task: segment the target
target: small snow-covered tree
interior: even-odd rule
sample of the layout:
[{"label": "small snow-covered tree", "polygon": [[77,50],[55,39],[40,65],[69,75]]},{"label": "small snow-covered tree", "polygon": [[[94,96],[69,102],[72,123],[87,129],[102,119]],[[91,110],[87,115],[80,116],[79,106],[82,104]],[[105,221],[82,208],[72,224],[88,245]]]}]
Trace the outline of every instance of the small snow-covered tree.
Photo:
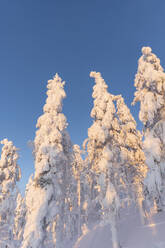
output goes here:
[{"label": "small snow-covered tree", "polygon": [[14,228],[14,221],[16,205],[16,202],[18,190],[16,184],[20,179],[21,176],[20,169],[17,163],[18,157],[17,149],[13,144],[12,142],[7,140],[8,139],[5,139],[0,143],[3,144],[0,162],[0,247],[3,248],[14,248],[16,244],[14,240],[13,230]]},{"label": "small snow-covered tree", "polygon": [[160,61],[152,51],[150,47],[142,47],[142,55],[139,60],[138,66],[138,70],[135,79],[135,85],[136,89],[134,101],[133,103],[140,102],[140,107],[139,118],[142,122],[144,126],[144,149],[146,157],[146,162],[149,168],[147,177],[145,181],[147,194],[150,200],[154,200],[156,202],[158,210],[165,206],[164,196],[165,196],[165,143],[165,78],[165,74],[160,64]]},{"label": "small snow-covered tree", "polygon": [[73,168],[74,176],[76,180],[77,190],[77,195],[75,195],[76,204],[75,202],[74,206],[76,207],[75,211],[76,213],[75,217],[76,217],[75,221],[77,224],[76,226],[77,230],[77,234],[79,238],[83,232],[88,229],[87,228],[88,220],[87,221],[88,215],[88,208],[90,203],[89,186],[89,169],[87,165],[83,159],[82,158],[82,153],[83,153],[78,145],[74,145],[73,147],[74,159],[73,164]]},{"label": "small snow-covered tree", "polygon": [[[120,204],[119,205],[118,188],[118,147],[116,147],[113,139],[114,135],[119,129],[118,121],[115,115],[115,106],[113,102],[114,96],[107,92],[108,87],[102,77],[100,73],[91,72],[90,76],[94,78],[96,83],[93,89],[94,106],[91,112],[91,116],[94,120],[93,124],[88,130],[87,149],[88,155],[88,159],[90,164],[91,170],[91,190],[92,202],[96,204],[92,207],[94,212],[98,213],[96,217],[99,218],[99,212],[104,223],[110,222],[112,235],[113,248],[119,248],[119,243],[117,233],[116,220]],[[109,218],[106,218],[108,214]]]},{"label": "small snow-covered tree", "polygon": [[16,201],[15,217],[14,222],[14,230],[13,228],[14,239],[15,239],[17,243],[16,247],[20,247],[21,244],[23,239],[23,235],[25,223],[26,209],[25,202],[25,198],[22,197],[20,193],[18,193]]},{"label": "small snow-covered tree", "polygon": [[66,118],[62,112],[62,102],[66,95],[64,89],[64,83],[58,75],[57,73],[54,78],[48,81],[47,99],[43,109],[44,113],[38,120],[37,125],[38,128],[34,142],[35,172],[34,179],[30,179],[26,196],[27,215],[23,242],[21,248],[39,248],[43,247],[48,248],[62,248],[64,240],[69,240],[73,238],[74,233],[72,233],[71,223],[74,193],[76,189],[74,182],[72,170],[72,145],[68,134],[66,130],[67,124]]}]

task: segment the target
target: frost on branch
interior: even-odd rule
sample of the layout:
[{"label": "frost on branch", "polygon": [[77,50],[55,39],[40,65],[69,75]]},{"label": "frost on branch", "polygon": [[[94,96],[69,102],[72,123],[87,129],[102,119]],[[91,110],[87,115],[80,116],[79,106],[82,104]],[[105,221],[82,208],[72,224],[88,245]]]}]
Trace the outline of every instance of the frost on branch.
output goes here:
[{"label": "frost on branch", "polygon": [[0,247],[5,248],[11,248],[15,247],[14,235],[13,234],[14,222],[17,194],[18,192],[16,184],[20,179],[21,176],[20,169],[17,163],[18,157],[17,149],[13,144],[12,142],[7,140],[8,139],[5,139],[1,141],[2,146],[3,144],[0,162]]},{"label": "frost on branch", "polygon": [[73,239],[73,233],[71,230],[70,225],[70,221],[72,217],[72,204],[74,189],[74,182],[72,174],[72,147],[69,135],[66,130],[67,124],[66,118],[62,112],[62,102],[66,95],[64,89],[64,83],[58,75],[57,73],[54,78],[48,81],[48,85],[47,98],[46,103],[43,109],[44,113],[38,120],[37,123],[38,130],[36,132],[36,136],[34,142],[35,170],[34,179],[30,179],[26,196],[27,216],[24,234],[24,240],[21,248],[39,248],[43,246],[49,248],[55,247],[58,248],[62,247],[62,243],[67,239]]}]

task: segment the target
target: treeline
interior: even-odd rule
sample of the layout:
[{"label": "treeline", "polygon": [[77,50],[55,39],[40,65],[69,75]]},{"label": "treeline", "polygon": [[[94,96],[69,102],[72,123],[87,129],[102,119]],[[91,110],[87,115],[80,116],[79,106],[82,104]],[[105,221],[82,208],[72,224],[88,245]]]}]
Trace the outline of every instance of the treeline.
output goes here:
[{"label": "treeline", "polygon": [[20,195],[17,184],[21,177],[20,169],[17,163],[18,157],[18,151],[11,141],[4,139],[1,143],[3,147],[0,162],[0,248],[60,248],[73,247],[77,239],[96,223],[111,224],[111,230],[113,248],[120,248],[117,225],[121,209],[132,208],[138,208],[143,222],[146,216],[152,212],[163,211],[165,203],[165,74],[159,60],[149,47],[143,47],[141,56],[138,63],[138,69],[135,78],[135,85],[136,89],[133,104],[140,102],[139,118],[143,125],[143,132],[137,131],[136,123],[121,95],[113,95],[109,93],[107,85],[99,72],[91,72],[90,76],[95,79],[92,96],[94,100],[91,116],[94,124],[88,129],[88,137],[83,143],[82,149],[77,145],[73,145],[67,130],[67,121],[65,116],[62,112],[62,103],[66,95],[64,88],[65,84],[57,73],[53,79],[48,81],[47,99],[43,109],[43,114],[38,118],[36,135],[33,144],[33,152],[35,160],[35,171],[26,186],[25,198]]}]

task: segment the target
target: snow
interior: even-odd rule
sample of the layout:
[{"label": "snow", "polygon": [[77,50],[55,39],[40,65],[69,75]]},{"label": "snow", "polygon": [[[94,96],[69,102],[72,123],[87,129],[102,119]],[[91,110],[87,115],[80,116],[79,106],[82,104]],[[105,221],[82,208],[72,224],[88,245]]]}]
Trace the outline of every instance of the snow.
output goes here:
[{"label": "snow", "polygon": [[152,50],[150,47],[143,47],[142,49],[142,53],[145,55],[151,54]]},{"label": "snow", "polygon": [[[153,216],[149,223],[142,225],[139,220],[139,217],[136,212],[131,214],[123,216],[125,217],[118,222],[119,228],[119,232],[121,243],[121,248],[165,248],[165,237],[164,233],[165,227],[165,213],[160,213]],[[93,229],[89,231],[84,235],[80,239],[74,246],[74,248],[112,248],[112,242],[111,238],[110,225],[102,226],[97,224]]]},{"label": "snow", "polygon": [[83,150],[77,145],[72,145],[67,129],[67,119],[62,112],[63,100],[66,96],[64,89],[65,82],[56,74],[53,79],[48,81],[46,102],[43,108],[43,114],[38,118],[36,135],[33,144],[33,151],[35,166],[35,173],[29,178],[24,199],[18,191],[16,183],[21,177],[20,169],[17,163],[18,157],[17,149],[12,142],[5,139],[1,141],[3,145],[0,163],[0,248],[115,248],[165,248],[165,237],[164,233],[165,223],[165,185],[165,74],[159,60],[149,47],[142,47],[142,55],[139,60],[137,73],[135,77],[135,85],[136,89],[134,103],[140,102],[139,118],[143,124],[143,133],[137,130],[135,121],[121,94],[116,96],[108,92],[108,86],[99,72],[92,71],[90,75],[95,81],[93,88],[93,107],[91,111],[93,123],[88,130],[88,138],[84,141]]},{"label": "snow", "polygon": [[18,152],[17,154],[18,149],[14,146],[12,142],[7,140],[8,139],[5,139],[1,141],[2,146],[3,144],[0,162],[0,247],[5,248],[10,248],[14,247],[15,244],[14,237],[15,236],[13,231],[15,223],[15,219],[16,202],[18,193],[18,189],[16,183],[20,180],[21,176],[20,168],[19,167],[17,163],[18,157]]},{"label": "snow", "polygon": [[53,79],[48,81],[47,87],[48,89],[46,103],[43,108],[43,115],[38,118],[36,127],[38,128],[34,141],[34,147],[35,169],[34,178],[31,177],[27,186],[25,200],[27,210],[26,217],[26,221],[21,248],[38,248],[46,246],[48,248],[52,248],[56,245],[56,248],[61,248],[66,241],[69,241],[76,237],[76,213],[74,213],[76,203],[75,198],[77,199],[76,194],[76,184],[72,168],[74,155],[73,154],[72,146],[69,135],[66,130],[67,124],[66,118],[62,112],[63,100],[66,96],[64,89],[65,82],[56,74]]},{"label": "snow", "polygon": [[151,51],[152,51],[150,47],[143,47],[142,49],[142,53],[143,53],[139,60],[137,73],[135,77],[135,85],[136,89],[135,96],[133,104],[137,103],[136,102],[140,101],[140,106],[139,119],[146,125],[152,125],[155,121],[155,117],[157,117],[158,119],[157,112],[164,108],[164,94],[165,74],[161,65],[160,66],[160,61],[156,56],[155,54],[151,53]]}]

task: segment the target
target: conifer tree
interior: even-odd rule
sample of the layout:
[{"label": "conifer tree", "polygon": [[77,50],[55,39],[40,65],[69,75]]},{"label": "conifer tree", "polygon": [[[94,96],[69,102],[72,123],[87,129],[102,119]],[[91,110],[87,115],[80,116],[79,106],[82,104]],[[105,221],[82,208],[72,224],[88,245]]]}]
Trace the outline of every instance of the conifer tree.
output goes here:
[{"label": "conifer tree", "polygon": [[99,212],[105,224],[108,220],[111,224],[112,240],[113,244],[113,248],[119,248],[119,243],[117,233],[116,220],[120,206],[118,194],[118,164],[117,160],[118,156],[118,148],[115,146],[113,137],[115,132],[119,130],[118,120],[115,115],[115,106],[113,102],[114,96],[107,92],[108,87],[102,78],[100,73],[91,72],[90,76],[95,78],[95,85],[93,88],[93,92],[92,96],[94,99],[94,106],[91,112],[91,117],[94,119],[93,124],[88,130],[87,150],[88,154],[88,159],[90,164],[91,170],[91,190],[92,202],[96,204],[92,207],[98,214],[95,218],[99,218]]},{"label": "conifer tree", "polygon": [[22,244],[22,248],[39,248],[43,247],[52,248],[54,247],[59,248],[63,247],[63,242],[67,239],[72,239],[74,234],[71,231],[70,225],[72,216],[73,202],[75,188],[72,172],[72,145],[68,134],[66,130],[67,124],[66,118],[62,112],[62,102],[66,95],[64,89],[64,83],[58,75],[57,73],[54,78],[48,81],[47,99],[43,109],[44,112],[42,116],[38,118],[36,136],[34,142],[35,172],[34,179],[30,179],[26,196],[27,214],[25,229],[24,234],[24,239]]},{"label": "conifer tree", "polygon": [[155,201],[157,206],[157,210],[161,210],[165,205],[164,199],[165,193],[165,186],[164,182],[165,176],[165,138],[165,97],[165,74],[160,64],[160,61],[152,51],[150,47],[142,47],[142,55],[139,60],[137,73],[135,77],[135,85],[136,89],[134,101],[133,103],[140,102],[140,107],[139,118],[142,122],[144,126],[144,149],[146,157],[146,162],[149,169],[147,177],[145,181],[146,187],[146,193],[149,197],[150,203],[153,199]]},{"label": "conifer tree", "polygon": [[25,201],[25,197],[24,199],[18,191],[18,193],[16,201],[15,217],[14,222],[14,230],[13,228],[14,240],[15,238],[17,245],[16,243],[16,247],[20,247],[21,244],[23,239],[23,235],[25,223],[26,210]]},{"label": "conifer tree", "polygon": [[16,206],[16,202],[18,190],[16,184],[20,179],[21,176],[20,169],[17,163],[18,157],[17,149],[13,144],[12,142],[7,140],[8,139],[5,139],[0,143],[3,144],[0,162],[0,247],[3,248],[14,248],[16,244],[14,237],[13,231],[14,227],[14,217]]},{"label": "conifer tree", "polygon": [[86,229],[87,231],[88,219],[88,210],[90,202],[89,187],[89,169],[85,162],[82,158],[82,153],[83,153],[78,145],[74,145],[73,148],[74,155],[74,159],[73,163],[74,163],[73,169],[75,180],[76,178],[77,190],[77,195],[75,195],[75,198],[77,202],[78,203],[74,204],[77,209],[77,213],[75,222],[77,222],[77,234],[79,238]]},{"label": "conifer tree", "polygon": [[120,131],[116,137],[116,143],[118,143],[120,150],[120,169],[121,181],[124,182],[124,187],[127,192],[127,196],[132,203],[132,198],[138,205],[140,210],[141,216],[143,219],[142,204],[144,200],[144,180],[146,176],[147,172],[147,167],[145,163],[145,156],[143,151],[142,142],[142,136],[140,132],[136,128],[136,122],[131,114],[129,109],[125,103],[121,95],[116,97],[117,107],[117,114],[119,122],[120,127]]},{"label": "conifer tree", "polygon": [[[142,148],[142,137],[139,131],[136,130],[136,123],[124,101],[121,96],[115,96],[107,92],[107,86],[99,73],[92,72],[91,76],[95,78],[96,84],[93,89],[94,106],[92,110],[91,115],[94,119],[93,125],[89,128],[88,132],[87,151],[92,173],[92,196],[97,207],[100,203],[100,210],[102,217],[104,223],[110,222],[114,247],[119,247],[119,242],[117,238],[117,217],[122,203],[123,205],[123,200],[128,203],[133,202],[134,203],[137,199],[141,214],[143,216],[142,210],[143,192],[143,181],[146,175],[147,168],[145,164],[145,157]],[[133,197],[134,201],[132,201],[132,195]]]}]

